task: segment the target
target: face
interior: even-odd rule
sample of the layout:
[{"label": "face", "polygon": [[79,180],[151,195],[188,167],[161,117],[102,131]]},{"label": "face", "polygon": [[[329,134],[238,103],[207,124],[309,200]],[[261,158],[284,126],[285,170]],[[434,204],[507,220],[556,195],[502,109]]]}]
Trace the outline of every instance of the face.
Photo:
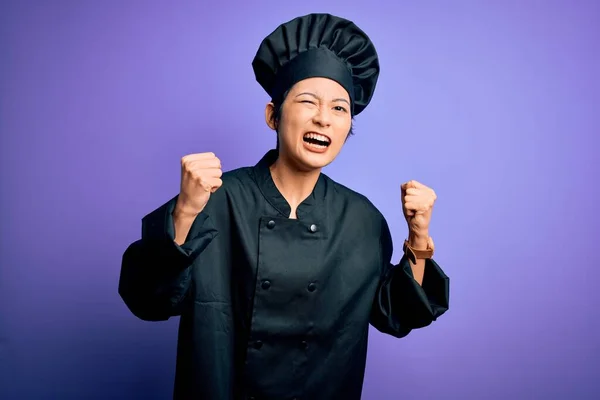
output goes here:
[{"label": "face", "polygon": [[283,104],[279,123],[276,127],[272,117],[275,110],[272,103],[267,104],[266,116],[267,122],[272,129],[278,129],[280,146],[279,157],[304,171],[308,171],[322,168],[332,162],[340,152],[350,131],[352,121],[349,95],[345,89],[335,81],[325,78],[311,78],[299,82],[291,88]]}]

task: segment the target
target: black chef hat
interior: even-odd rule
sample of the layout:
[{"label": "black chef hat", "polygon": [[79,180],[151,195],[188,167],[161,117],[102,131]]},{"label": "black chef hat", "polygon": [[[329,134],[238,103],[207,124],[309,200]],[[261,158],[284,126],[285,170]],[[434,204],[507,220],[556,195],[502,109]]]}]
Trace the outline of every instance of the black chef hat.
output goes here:
[{"label": "black chef hat", "polygon": [[351,21],[328,14],[308,14],[294,19],[281,25],[262,41],[252,64],[257,81],[271,97],[273,101],[281,103],[284,93],[301,80],[313,77],[325,77],[336,81],[348,91],[351,101],[353,115],[357,115],[366,108],[372,97],[379,74],[379,63],[376,51],[368,36]]}]

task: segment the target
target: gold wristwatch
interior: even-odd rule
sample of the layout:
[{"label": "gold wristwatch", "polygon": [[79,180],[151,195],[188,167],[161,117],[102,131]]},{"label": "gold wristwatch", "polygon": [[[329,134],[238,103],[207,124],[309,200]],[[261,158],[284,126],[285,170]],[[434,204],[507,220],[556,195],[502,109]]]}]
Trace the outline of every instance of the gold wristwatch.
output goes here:
[{"label": "gold wristwatch", "polygon": [[414,263],[419,259],[432,259],[434,252],[434,244],[432,238],[428,236],[427,245],[427,249],[423,250],[415,249],[410,246],[408,240],[405,240],[403,250],[410,260]]}]

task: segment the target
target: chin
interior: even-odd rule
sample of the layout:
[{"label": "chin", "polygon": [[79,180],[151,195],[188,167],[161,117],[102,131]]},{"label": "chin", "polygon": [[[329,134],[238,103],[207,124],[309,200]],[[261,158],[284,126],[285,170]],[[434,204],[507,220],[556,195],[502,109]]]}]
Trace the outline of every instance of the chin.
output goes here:
[{"label": "chin", "polygon": [[302,148],[298,155],[298,160],[302,166],[308,169],[314,170],[315,169],[321,169],[330,164],[335,158],[337,154],[334,149],[329,148],[323,152],[313,152],[309,150]]},{"label": "chin", "polygon": [[321,169],[330,164],[336,157],[340,149],[330,146],[324,149],[314,149],[309,148],[302,142],[287,149],[285,158],[300,171],[309,172]]}]

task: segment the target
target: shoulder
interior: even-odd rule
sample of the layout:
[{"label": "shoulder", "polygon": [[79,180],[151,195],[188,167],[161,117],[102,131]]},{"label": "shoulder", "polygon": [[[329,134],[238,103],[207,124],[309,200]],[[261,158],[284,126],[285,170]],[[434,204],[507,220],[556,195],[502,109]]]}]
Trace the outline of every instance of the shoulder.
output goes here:
[{"label": "shoulder", "polygon": [[222,187],[215,193],[221,192],[221,196],[232,197],[230,196],[236,197],[242,194],[244,194],[257,189],[257,184],[254,176],[255,172],[253,167],[245,166],[247,167],[241,167],[224,172],[221,177],[222,183]]},{"label": "shoulder", "polygon": [[223,187],[228,186],[232,188],[235,188],[240,186],[247,185],[248,181],[253,180],[253,167],[241,167],[235,169],[224,172],[221,178],[223,182]]},{"label": "shoulder", "polygon": [[205,208],[205,213],[213,216],[219,214],[227,214],[231,203],[235,203],[247,198],[248,191],[252,191],[255,186],[253,183],[251,167],[243,167],[223,172],[221,177],[222,183],[221,187],[212,194]]},{"label": "shoulder", "polygon": [[336,181],[325,175],[323,175],[331,189],[333,202],[342,205],[346,210],[346,212],[352,214],[353,217],[362,219],[366,222],[369,222],[381,228],[381,226],[386,224],[384,216],[381,212],[372,202],[368,197]]}]

